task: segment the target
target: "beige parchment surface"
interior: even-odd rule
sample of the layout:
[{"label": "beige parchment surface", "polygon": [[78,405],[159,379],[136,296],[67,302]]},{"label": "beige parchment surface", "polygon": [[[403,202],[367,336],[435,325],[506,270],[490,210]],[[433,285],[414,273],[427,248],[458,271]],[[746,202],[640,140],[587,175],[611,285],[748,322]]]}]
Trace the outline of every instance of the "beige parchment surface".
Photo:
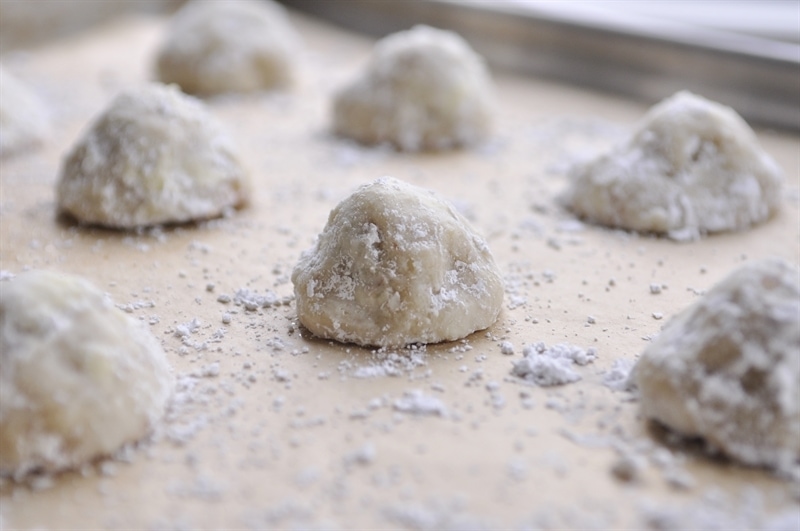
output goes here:
[{"label": "beige parchment surface", "polygon": [[[669,318],[746,260],[776,255],[800,263],[800,142],[797,137],[759,130],[760,141],[786,171],[787,189],[781,214],[749,232],[716,236],[686,244],[578,224],[556,201],[571,160],[598,152],[623,137],[646,108],[638,104],[570,87],[497,73],[498,125],[493,141],[475,151],[422,155],[361,148],[330,136],[327,130],[330,92],[354,74],[369,53],[371,41],[295,15],[307,49],[298,55],[297,85],[286,93],[211,99],[208,106],[235,134],[254,183],[251,206],[226,219],[135,234],[78,227],[55,218],[53,191],[62,156],[120,88],[151,79],[153,58],[166,26],[163,17],[128,18],[40,48],[3,57],[4,65],[29,83],[48,104],[55,124],[50,139],[42,148],[0,161],[0,269],[13,274],[33,267],[76,273],[91,279],[136,317],[146,320],[163,345],[180,383],[169,416],[149,441],[118,459],[99,462],[78,472],[0,485],[0,527],[62,529],[302,529],[641,528],[648,524],[677,529],[729,522],[730,527],[755,527],[798,514],[796,488],[766,471],[741,467],[684,446],[672,445],[638,417],[634,398],[603,386],[604,375],[618,359],[632,361]],[[495,325],[460,342],[385,353],[313,339],[297,327],[292,303],[252,311],[217,298],[242,290],[290,298],[292,266],[322,228],[330,209],[359,185],[386,174],[438,191],[459,206],[485,236],[507,280],[505,308]],[[521,359],[523,345],[539,342],[596,348],[598,360],[578,370],[581,381],[547,389],[523,384],[510,377],[511,362]],[[395,407],[413,389],[440,401],[439,414],[411,414]],[[609,471],[623,454],[641,461],[638,481],[622,482]],[[175,331],[194,320],[194,332],[182,338]],[[501,354],[500,341],[514,344],[513,356]],[[660,294],[651,294],[650,284],[666,286]]]}]

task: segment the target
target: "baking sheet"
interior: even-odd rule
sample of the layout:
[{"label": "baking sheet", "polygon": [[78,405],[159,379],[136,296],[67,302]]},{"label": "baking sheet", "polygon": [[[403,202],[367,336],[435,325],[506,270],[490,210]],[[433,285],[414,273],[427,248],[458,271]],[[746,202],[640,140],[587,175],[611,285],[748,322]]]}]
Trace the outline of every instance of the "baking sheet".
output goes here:
[{"label": "baking sheet", "polygon": [[370,0],[347,0],[336,2],[324,0],[283,0],[286,4],[352,29],[379,37],[420,22],[459,32],[495,66],[633,98],[652,104],[682,89],[695,91],[733,107],[748,120],[797,132],[800,128],[800,107],[796,96],[800,91],[800,45],[672,20],[667,17],[643,16],[618,4],[615,8],[569,3],[503,0],[419,0],[412,2],[390,2]]},{"label": "baking sheet", "polygon": [[[504,74],[495,76],[501,104],[495,138],[475,151],[435,154],[403,154],[359,147],[327,133],[329,94],[365,63],[372,41],[294,13],[308,50],[298,56],[299,80],[289,93],[210,99],[210,108],[235,134],[255,185],[252,206],[226,219],[135,234],[76,227],[54,217],[53,190],[61,158],[91,120],[121,88],[150,79],[154,54],[166,29],[163,17],[129,17],[31,52],[3,57],[4,65],[28,82],[50,105],[56,127],[43,149],[0,161],[0,269],[14,274],[29,268],[45,268],[86,275],[161,338],[180,384],[171,410],[152,440],[116,460],[99,462],[78,472],[0,485],[0,517],[3,529],[316,529],[619,528],[760,527],[779,517],[791,523],[798,513],[796,488],[767,472],[707,457],[693,447],[672,446],[638,417],[635,400],[602,384],[616,360],[633,360],[666,320],[744,261],[773,255],[800,263],[800,141],[796,136],[760,130],[759,139],[785,170],[788,182],[782,211],[775,219],[748,232],[719,235],[689,245],[578,224],[554,200],[565,183],[564,171],[573,160],[598,152],[623,136],[646,108],[636,103],[550,82]],[[329,211],[356,186],[388,174],[438,191],[458,205],[486,237],[506,279],[506,303],[496,325],[463,341],[386,354],[310,338],[297,327],[292,302],[252,311],[217,298],[244,292],[291,297],[290,269],[324,225]],[[598,360],[578,370],[583,380],[556,388],[529,387],[510,378],[511,361],[520,359],[523,345],[539,342],[596,348]],[[644,463],[638,482],[620,482],[609,471],[623,453],[638,456]],[[412,414],[397,405],[413,389],[440,401],[438,414]],[[182,339],[177,327],[197,323],[194,333]],[[500,340],[516,346],[512,357],[500,353]],[[659,295],[649,292],[653,282],[667,287]]]}]

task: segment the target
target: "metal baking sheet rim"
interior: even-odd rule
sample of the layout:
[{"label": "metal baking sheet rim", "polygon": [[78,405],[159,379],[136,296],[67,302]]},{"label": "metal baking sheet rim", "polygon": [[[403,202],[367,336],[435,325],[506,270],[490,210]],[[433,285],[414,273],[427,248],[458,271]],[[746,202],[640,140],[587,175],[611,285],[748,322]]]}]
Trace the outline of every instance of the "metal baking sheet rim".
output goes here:
[{"label": "metal baking sheet rim", "polygon": [[286,5],[353,30],[375,36],[381,36],[421,23],[457,31],[495,67],[614,93],[653,104],[681,89],[688,89],[731,106],[750,122],[800,132],[800,45],[662,22],[646,25],[600,23],[526,6],[524,10],[509,3],[479,1],[466,3],[449,0],[283,0]]}]

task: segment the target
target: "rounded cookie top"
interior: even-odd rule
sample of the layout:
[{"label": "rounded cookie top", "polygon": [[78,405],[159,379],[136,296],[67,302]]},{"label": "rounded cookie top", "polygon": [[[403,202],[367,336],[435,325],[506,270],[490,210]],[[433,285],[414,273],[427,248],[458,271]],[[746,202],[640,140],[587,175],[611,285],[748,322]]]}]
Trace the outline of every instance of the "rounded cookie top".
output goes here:
[{"label": "rounded cookie top", "polygon": [[368,65],[358,78],[335,94],[333,102],[333,132],[366,144],[390,143],[399,149],[408,151],[448,149],[473,144],[484,139],[489,134],[494,109],[493,88],[490,76],[483,61],[460,36],[454,33],[425,26],[417,26],[412,29],[387,36],[376,44]]},{"label": "rounded cookie top", "polygon": [[183,6],[174,16],[168,30],[167,38],[158,53],[156,61],[157,76],[162,82],[178,84],[185,92],[205,96],[233,92],[248,92],[279,88],[289,85],[292,79],[293,65],[302,47],[299,39],[282,6],[269,0],[194,0]]},{"label": "rounded cookie top", "polygon": [[566,204],[578,215],[598,224],[644,232],[663,234],[677,240],[696,239],[707,233],[742,230],[766,220],[779,209],[783,174],[771,157],[762,150],[753,131],[734,110],[688,92],[679,92],[655,106],[646,114],[633,134],[624,144],[593,160],[573,168],[570,187],[565,195]]},{"label": "rounded cookie top", "polygon": [[171,223],[179,223],[220,216],[228,210],[243,205],[247,196],[247,179],[236,155],[232,140],[200,101],[183,94],[174,86],[150,84],[121,92],[96,120],[68,154],[63,162],[56,192],[58,208],[81,222],[117,228],[130,228]]},{"label": "rounded cookie top", "polygon": [[704,437],[711,446],[744,463],[782,468],[800,460],[800,327],[797,322],[800,311],[800,273],[796,267],[779,260],[765,260],[745,265],[724,279],[693,305],[674,317],[643,353],[633,371],[633,380],[640,390],[642,413],[685,435]]},{"label": "rounded cookie top", "polygon": [[112,454],[125,444],[139,440],[146,435],[163,415],[173,389],[173,378],[160,344],[144,326],[114,306],[102,292],[80,277],[43,271],[30,271],[2,283],[0,291],[0,474],[20,477],[34,470],[55,471],[76,467],[95,458]]},{"label": "rounded cookie top", "polygon": [[303,253],[292,274],[298,316],[302,324],[317,336],[366,346],[397,347],[413,343],[432,343],[459,339],[493,324],[501,309],[504,288],[502,278],[485,241],[474,232],[467,220],[450,205],[433,193],[392,178],[381,178],[360,188],[331,211],[328,222],[313,248]]}]

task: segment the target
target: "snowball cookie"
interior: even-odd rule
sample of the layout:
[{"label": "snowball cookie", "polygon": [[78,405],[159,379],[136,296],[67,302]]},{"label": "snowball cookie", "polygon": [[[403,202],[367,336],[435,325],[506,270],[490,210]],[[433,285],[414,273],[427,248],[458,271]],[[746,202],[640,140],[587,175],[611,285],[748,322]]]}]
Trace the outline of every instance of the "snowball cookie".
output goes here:
[{"label": "snowball cookie", "polygon": [[676,240],[691,240],[707,233],[741,230],[768,219],[780,206],[782,171],[761,148],[753,131],[734,110],[688,92],[679,92],[655,106],[645,115],[638,128],[626,143],[592,161],[573,168],[571,186],[565,197],[567,204],[576,214],[599,224],[638,231],[665,234]]},{"label": "snowball cookie", "polygon": [[299,321],[317,336],[366,346],[397,347],[412,343],[430,343],[460,339],[493,323],[500,312],[504,289],[503,280],[485,241],[475,233],[466,219],[447,202],[430,192],[391,178],[381,178],[360,188],[331,211],[326,227],[312,248],[303,253],[292,274]]},{"label": "snowball cookie", "polygon": [[488,135],[494,107],[492,82],[484,62],[461,37],[454,33],[425,26],[417,26],[412,29],[388,36],[377,43],[370,61],[361,77],[335,94],[333,102],[333,132],[367,144],[390,143],[399,149],[408,151],[445,149],[477,143]]},{"label": "snowball cookie", "polygon": [[143,325],[117,308],[98,289],[82,278],[45,271],[30,271],[0,284],[0,445],[0,474],[20,477],[35,469],[51,472],[78,466],[94,458],[111,454],[125,444],[142,439],[163,415],[173,388],[173,377],[159,343]]},{"label": "snowball cookie", "polygon": [[785,468],[800,458],[800,270],[776,259],[747,264],[713,287],[704,297],[672,319],[657,338],[645,349],[631,376],[641,392],[641,406],[644,414],[685,435],[704,437],[711,446],[744,463]]},{"label": "snowball cookie", "polygon": [[246,177],[235,153],[232,141],[200,101],[183,94],[174,86],[152,84],[125,91],[118,96],[67,156],[62,166],[56,194],[59,209],[82,222],[117,228],[129,228],[169,223],[178,223],[219,216],[229,209],[245,204],[247,193]]},{"label": "snowball cookie", "polygon": [[5,69],[0,66],[0,130],[0,158],[18,153],[42,143],[49,133],[49,120],[43,104],[28,87]]},{"label": "snowball cookie", "polygon": [[300,41],[282,6],[268,0],[195,0],[188,3],[174,15],[166,40],[157,56],[156,68],[158,78],[165,83],[176,83],[186,92],[201,95],[211,95],[230,92],[247,92],[278,88],[288,85],[292,77],[292,65],[301,47]]}]

